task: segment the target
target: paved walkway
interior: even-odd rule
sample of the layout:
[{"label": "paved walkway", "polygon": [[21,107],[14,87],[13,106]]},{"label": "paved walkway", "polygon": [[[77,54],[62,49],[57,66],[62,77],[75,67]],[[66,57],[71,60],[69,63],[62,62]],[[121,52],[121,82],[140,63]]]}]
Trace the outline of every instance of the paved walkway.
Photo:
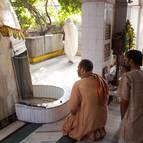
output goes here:
[{"label": "paved walkway", "polygon": [[47,60],[43,62],[31,65],[30,67],[32,79],[32,83],[34,84],[43,85],[54,85],[67,87],[71,89],[71,88],[73,84],[78,78],[77,72],[77,68],[78,64],[81,59],[81,57],[77,56],[75,59],[75,63],[73,64],[69,63],[67,58],[65,57],[67,56],[60,56],[55,58]]},{"label": "paved walkway", "polygon": [[[49,124],[45,124],[43,125],[31,134],[25,139],[21,142],[19,143],[56,143],[56,142],[62,135],[61,130],[63,122],[63,120],[60,121],[55,123]],[[107,125],[106,130],[107,128],[107,133],[106,138],[99,142],[83,141],[77,143],[114,143],[112,142],[117,143],[113,141],[113,138],[117,131],[119,127],[120,122],[119,107],[117,104],[113,103],[109,105],[109,113]]]},{"label": "paved walkway", "polygon": [[[67,88],[71,89],[72,86],[74,82],[78,79],[77,72],[77,66],[81,58],[77,56],[74,64],[68,63],[68,61],[66,57],[65,56],[61,56],[56,58],[42,62],[37,64],[31,65],[31,72],[32,80],[33,84],[41,84],[63,86]],[[63,120],[50,124],[45,124],[40,127],[26,138],[20,143],[55,143],[62,135],[61,130],[63,122]],[[109,113],[107,125],[107,135],[104,140],[103,140],[97,143],[111,143],[113,137],[117,131],[120,123],[119,106],[118,104],[112,103],[109,107]],[[91,143],[93,142],[87,141],[83,141],[79,143]]]},{"label": "paved walkway", "polygon": [[[66,57],[65,56],[61,56],[56,58],[48,60],[47,60],[43,62],[31,65],[30,68],[31,73],[32,81],[33,84],[48,85],[52,85],[61,86],[69,89],[70,91],[73,84],[77,79],[78,81],[77,70],[77,66],[81,58],[77,56],[74,64],[68,63],[68,61]],[[50,124],[44,124],[37,129],[23,140],[19,143],[56,143],[56,142],[62,135],[61,131],[63,122],[63,120]],[[99,142],[94,142],[97,143],[111,143],[114,135],[115,135],[119,127],[120,122],[119,105],[116,103],[111,103],[109,106],[109,113],[107,125],[106,130],[107,128],[107,136],[103,140]],[[84,141],[80,142],[77,143],[95,143],[93,142],[87,141]]]}]

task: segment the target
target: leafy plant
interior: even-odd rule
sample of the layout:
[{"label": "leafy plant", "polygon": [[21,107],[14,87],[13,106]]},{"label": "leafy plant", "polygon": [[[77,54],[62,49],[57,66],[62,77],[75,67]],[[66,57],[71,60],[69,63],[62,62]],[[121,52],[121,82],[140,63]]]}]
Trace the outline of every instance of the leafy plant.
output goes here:
[{"label": "leafy plant", "polygon": [[[80,14],[81,12],[81,4],[80,0],[11,0],[12,6],[14,7],[14,11],[15,10],[20,24],[23,29],[35,29],[40,30],[41,35],[45,34],[47,31],[51,29],[51,23],[57,25],[63,25],[64,22],[67,17],[72,16],[76,14]],[[39,10],[37,7],[37,5],[43,5],[43,8]]]},{"label": "leafy plant", "polygon": [[114,34],[112,40],[112,44],[113,54],[117,55],[116,56],[116,72],[115,76],[114,81],[113,81],[116,86],[118,84],[119,68],[122,63],[121,58],[125,52],[126,52],[130,49],[135,48],[135,35],[134,30],[129,20],[127,20],[125,26],[124,30],[121,32]]},{"label": "leafy plant", "polygon": [[[11,3],[15,11],[19,21],[22,28],[23,29],[27,29],[31,27],[32,26],[34,26],[35,22],[34,16],[32,16],[26,7],[22,4],[20,0],[11,0]],[[37,0],[32,0],[28,2],[32,3],[30,4],[35,4]]]},{"label": "leafy plant", "polygon": [[81,1],[79,0],[58,0],[60,4],[62,7],[62,11],[63,11],[70,14],[75,13],[79,13],[81,10]]},{"label": "leafy plant", "polygon": [[125,48],[124,46],[125,49],[124,50],[125,52],[129,50],[130,49],[136,48],[135,47],[135,35],[134,30],[132,26],[132,25],[128,19],[125,26],[124,35],[124,44]]}]

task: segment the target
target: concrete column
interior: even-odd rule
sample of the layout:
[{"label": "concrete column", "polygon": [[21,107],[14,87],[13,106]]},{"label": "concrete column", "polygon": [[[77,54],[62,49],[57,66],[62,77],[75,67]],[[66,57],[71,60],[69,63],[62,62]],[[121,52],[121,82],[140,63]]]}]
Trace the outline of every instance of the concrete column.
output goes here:
[{"label": "concrete column", "polygon": [[137,45],[137,49],[141,50],[143,53],[143,5],[141,5],[140,10],[139,24],[138,33]]},{"label": "concrete column", "polygon": [[112,0],[82,0],[82,38],[81,53],[82,59],[86,58],[91,60],[93,62],[94,66],[94,72],[95,72],[101,75],[102,73],[103,67],[109,64],[110,57],[111,39],[112,27],[113,15],[113,11],[114,1]]},{"label": "concrete column", "polygon": [[128,4],[127,13],[127,19],[129,19],[134,29],[135,35],[135,44],[137,49],[138,49],[139,31],[140,33],[139,29],[140,25],[141,11],[139,0],[134,0],[133,2]]},{"label": "concrete column", "polygon": [[125,27],[126,20],[127,14],[127,0],[116,0],[115,8],[114,21],[113,35],[117,33],[123,32],[123,30]]},{"label": "concrete column", "polygon": [[132,3],[128,4],[127,19],[129,19],[130,20],[135,32],[136,44],[135,42],[136,46],[136,50],[137,49],[141,51],[143,51],[143,39],[142,41],[143,33],[143,0],[134,0]]}]

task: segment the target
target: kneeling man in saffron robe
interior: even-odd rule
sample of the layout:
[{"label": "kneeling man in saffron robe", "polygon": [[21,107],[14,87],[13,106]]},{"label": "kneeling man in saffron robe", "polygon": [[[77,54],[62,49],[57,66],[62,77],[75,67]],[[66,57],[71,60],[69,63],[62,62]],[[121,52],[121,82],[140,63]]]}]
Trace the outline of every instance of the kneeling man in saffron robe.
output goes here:
[{"label": "kneeling man in saffron robe", "polygon": [[75,82],[75,84],[73,85],[70,99],[68,103],[70,111],[70,112],[69,116],[65,119],[63,127],[63,137],[56,142],[59,143],[73,143],[80,140],[88,139],[95,140],[99,140],[103,139],[106,134],[105,127],[107,119],[107,113],[108,93],[108,87],[106,81],[100,76],[96,74],[92,73],[93,67],[93,65],[91,61],[87,59],[84,59],[79,63],[77,73],[78,71],[78,75],[81,79]]}]

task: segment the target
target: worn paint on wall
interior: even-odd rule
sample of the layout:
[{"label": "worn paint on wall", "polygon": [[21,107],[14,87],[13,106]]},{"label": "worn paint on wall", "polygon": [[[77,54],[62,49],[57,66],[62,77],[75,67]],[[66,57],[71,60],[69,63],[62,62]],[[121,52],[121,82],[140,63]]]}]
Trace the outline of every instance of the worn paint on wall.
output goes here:
[{"label": "worn paint on wall", "polygon": [[15,77],[13,68],[11,58],[11,53],[10,42],[9,38],[0,37],[0,120],[1,120],[7,117],[15,112],[15,107],[14,109],[15,103],[16,103],[18,99],[18,95],[17,90]]}]

